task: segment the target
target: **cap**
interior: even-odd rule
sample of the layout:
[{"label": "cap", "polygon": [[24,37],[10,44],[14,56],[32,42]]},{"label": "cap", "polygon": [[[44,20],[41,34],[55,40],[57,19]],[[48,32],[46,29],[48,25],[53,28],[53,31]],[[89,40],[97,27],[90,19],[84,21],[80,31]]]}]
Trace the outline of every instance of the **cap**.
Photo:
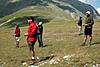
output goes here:
[{"label": "cap", "polygon": [[88,11],[85,13],[89,14],[92,12]]},{"label": "cap", "polygon": [[39,22],[39,25],[42,25],[42,22]]}]

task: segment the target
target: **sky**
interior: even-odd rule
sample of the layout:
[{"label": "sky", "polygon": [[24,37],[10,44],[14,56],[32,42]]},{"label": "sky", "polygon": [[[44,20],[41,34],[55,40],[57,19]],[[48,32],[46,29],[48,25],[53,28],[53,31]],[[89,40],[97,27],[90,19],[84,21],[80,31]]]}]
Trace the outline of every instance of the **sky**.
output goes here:
[{"label": "sky", "polygon": [[79,1],[92,5],[98,12],[100,15],[100,0],[79,0]]}]

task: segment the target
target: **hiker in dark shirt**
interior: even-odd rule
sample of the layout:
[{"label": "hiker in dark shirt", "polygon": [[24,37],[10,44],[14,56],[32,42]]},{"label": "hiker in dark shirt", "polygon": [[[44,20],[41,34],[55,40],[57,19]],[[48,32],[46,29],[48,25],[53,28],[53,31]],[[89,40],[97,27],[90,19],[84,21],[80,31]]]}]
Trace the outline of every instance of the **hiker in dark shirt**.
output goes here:
[{"label": "hiker in dark shirt", "polygon": [[85,26],[84,33],[84,40],[83,45],[85,45],[87,40],[88,35],[90,40],[89,45],[91,45],[92,39],[92,30],[94,22],[93,17],[89,14],[91,14],[90,11],[87,11],[86,14]]},{"label": "hiker in dark shirt", "polygon": [[83,34],[82,29],[82,17],[80,15],[79,20],[77,24],[79,29],[79,35]]},{"label": "hiker in dark shirt", "polygon": [[37,30],[38,38],[39,47],[43,47],[42,37],[43,31],[43,29],[42,22],[39,22],[38,27],[38,32]]}]

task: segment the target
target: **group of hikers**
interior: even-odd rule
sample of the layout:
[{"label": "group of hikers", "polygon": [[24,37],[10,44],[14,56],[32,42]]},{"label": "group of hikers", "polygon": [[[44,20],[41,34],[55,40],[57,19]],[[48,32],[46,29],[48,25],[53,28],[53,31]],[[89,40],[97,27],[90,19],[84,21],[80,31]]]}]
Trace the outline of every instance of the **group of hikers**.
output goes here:
[{"label": "group of hikers", "polygon": [[83,34],[82,27],[83,26],[85,26],[84,33],[84,40],[82,44],[82,46],[86,45],[87,38],[89,37],[89,42],[90,40],[89,45],[90,47],[92,43],[91,44],[92,40],[92,29],[94,24],[94,20],[92,16],[91,17],[91,13],[92,12],[88,11],[86,13],[85,25],[82,25],[82,17],[80,16],[79,20],[77,24],[78,24],[79,32],[80,32],[79,35]]},{"label": "group of hikers", "polygon": [[[38,38],[39,47],[43,47],[42,37],[43,29],[42,22],[36,23],[34,21],[34,17],[30,16],[28,17],[27,18],[29,26],[28,28],[28,32],[23,35],[26,36],[27,36],[27,41],[28,45],[31,55],[32,59],[31,57],[32,61],[35,61],[35,55],[34,46]],[[16,48],[19,48],[19,42],[20,38],[19,40],[20,36],[20,29],[18,24],[16,24],[15,35],[14,33],[16,42]]]},{"label": "group of hikers", "polygon": [[[25,36],[27,36],[27,41],[29,48],[29,49],[31,53],[31,58],[34,63],[35,60],[35,55],[34,46],[38,38],[39,47],[43,47],[42,37],[43,29],[42,22],[39,22],[38,24],[34,22],[34,17],[30,16],[28,18],[27,16],[28,24],[29,24],[28,31],[29,32],[25,33]],[[89,45],[91,45],[92,39],[92,30],[94,22],[92,15],[91,17],[91,13],[92,12],[88,11],[86,13],[86,19],[85,23],[84,27],[85,25],[84,34],[84,40],[82,44],[82,45],[86,45],[86,42],[88,37],[88,35],[90,40]],[[19,41],[20,33],[20,29],[18,25],[16,25],[15,35],[16,45],[17,49],[19,46]],[[83,34],[82,27],[83,26],[82,23],[82,17],[80,17],[78,23],[77,22],[79,29],[80,32],[79,35]]]}]

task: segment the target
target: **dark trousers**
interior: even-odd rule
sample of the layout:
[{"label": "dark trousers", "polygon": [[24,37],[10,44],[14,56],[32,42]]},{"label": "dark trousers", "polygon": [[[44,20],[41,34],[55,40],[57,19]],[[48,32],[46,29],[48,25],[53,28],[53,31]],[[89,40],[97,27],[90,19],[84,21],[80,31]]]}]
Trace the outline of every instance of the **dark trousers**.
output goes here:
[{"label": "dark trousers", "polygon": [[43,47],[42,36],[42,34],[38,34],[38,39],[39,47]]}]

